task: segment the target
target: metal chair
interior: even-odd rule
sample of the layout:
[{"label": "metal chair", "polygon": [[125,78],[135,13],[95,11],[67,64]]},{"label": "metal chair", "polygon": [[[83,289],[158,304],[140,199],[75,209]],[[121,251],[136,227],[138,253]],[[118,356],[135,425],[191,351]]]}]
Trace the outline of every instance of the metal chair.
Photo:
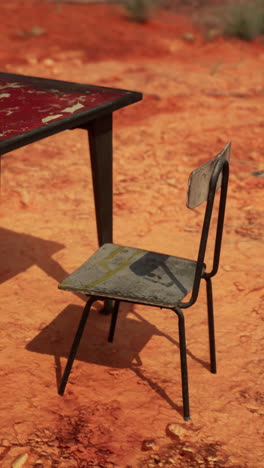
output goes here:
[{"label": "metal chair", "polygon": [[[75,336],[59,389],[59,394],[63,395],[72,366],[91,306],[94,301],[109,299],[115,301],[112,315],[108,341],[113,341],[120,301],[170,309],[176,313],[178,317],[180,355],[181,365],[183,412],[185,421],[190,419],[184,315],[182,310],[190,307],[197,301],[201,279],[206,281],[210,356],[210,369],[212,373],[216,373],[216,363],[213,307],[212,284],[211,278],[216,275],[219,264],[228,182],[231,143],[228,143],[216,157],[192,172],[189,179],[187,207],[194,208],[206,201],[206,205],[197,260],[192,260],[120,245],[109,243],[102,245],[84,264],[65,279],[58,287],[62,289],[82,293],[90,297],[84,309],[77,332]],[[212,269],[208,272],[204,262],[207,243],[214,203],[215,193],[221,186]],[[190,291],[192,290],[189,301],[181,302]]]}]

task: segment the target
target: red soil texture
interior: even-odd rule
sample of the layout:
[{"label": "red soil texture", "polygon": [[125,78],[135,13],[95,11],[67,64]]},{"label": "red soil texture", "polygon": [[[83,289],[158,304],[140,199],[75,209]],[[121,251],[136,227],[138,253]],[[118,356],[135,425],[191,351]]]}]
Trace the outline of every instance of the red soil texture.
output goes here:
[{"label": "red soil texture", "polygon": [[[250,43],[218,36],[209,41],[191,22],[190,16],[159,9],[146,25],[130,21],[118,5],[61,4],[42,0],[13,0],[0,5],[1,29],[0,57],[1,71],[141,91],[144,96],[143,101],[114,112],[114,239],[116,243],[192,258],[197,254],[203,209],[188,210],[185,206],[188,175],[192,170],[218,153],[228,141],[232,141],[229,192],[220,269],[214,283],[215,319],[218,373],[214,375],[208,371],[209,358],[205,292],[202,286],[198,302],[185,313],[190,387],[191,421],[183,421],[182,410],[177,318],[172,312],[139,305],[122,304],[114,344],[107,342],[110,317],[100,314],[101,303],[94,303],[64,395],[59,397],[57,387],[84,304],[83,298],[57,289],[57,284],[88,258],[97,248],[97,239],[87,135],[83,130],[66,131],[4,155],[2,159],[1,190],[1,265],[0,269],[1,295],[1,353],[0,382],[1,388],[0,467],[69,468],[149,468],[153,467],[216,468],[259,468],[263,466],[263,296],[263,208],[264,96],[264,46],[261,38]],[[174,439],[167,429],[174,423]],[[185,33],[193,33],[193,41],[186,39]]]}]

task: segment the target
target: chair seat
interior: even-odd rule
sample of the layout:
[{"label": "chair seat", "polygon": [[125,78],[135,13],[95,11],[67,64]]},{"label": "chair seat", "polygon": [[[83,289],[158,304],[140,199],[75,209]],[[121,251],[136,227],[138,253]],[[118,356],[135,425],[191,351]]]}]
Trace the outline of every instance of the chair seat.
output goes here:
[{"label": "chair seat", "polygon": [[59,284],[60,289],[78,292],[91,296],[98,296],[104,298],[110,298],[162,307],[172,308],[183,299],[192,288],[195,274],[196,261],[140,249],[109,243],[102,246],[80,267]]}]

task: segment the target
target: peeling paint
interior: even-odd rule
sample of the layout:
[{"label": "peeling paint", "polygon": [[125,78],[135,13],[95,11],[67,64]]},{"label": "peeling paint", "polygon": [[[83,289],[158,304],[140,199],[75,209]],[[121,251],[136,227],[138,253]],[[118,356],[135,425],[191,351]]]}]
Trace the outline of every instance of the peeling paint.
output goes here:
[{"label": "peeling paint", "polygon": [[6,136],[7,134],[13,132],[10,130],[4,130],[3,133],[0,133],[0,138],[2,136]]},{"label": "peeling paint", "polygon": [[56,119],[63,116],[61,115],[63,114],[56,114],[58,115],[50,116],[46,117],[41,120],[43,123],[46,123],[52,120]]},{"label": "peeling paint", "polygon": [[5,116],[9,116],[10,115],[18,109],[18,107],[9,107],[11,108],[4,109],[0,109],[0,113],[3,113],[7,115]]},{"label": "peeling paint", "polygon": [[54,82],[49,82],[49,80],[37,80],[31,77],[23,77],[19,83],[19,75],[14,76],[0,73],[0,142],[13,137],[43,126],[51,122],[71,116],[73,114],[94,109],[98,106],[109,103],[127,94],[127,91],[110,89],[87,85],[73,84],[58,82],[58,88],[55,88]]},{"label": "peeling paint", "polygon": [[0,85],[0,89],[13,88],[21,88],[24,86],[20,83],[15,82],[13,83],[8,83],[4,85]]},{"label": "peeling paint", "polygon": [[62,112],[72,113],[79,109],[84,107],[84,105],[80,103],[78,103],[72,106],[73,107],[68,107],[61,111]]}]

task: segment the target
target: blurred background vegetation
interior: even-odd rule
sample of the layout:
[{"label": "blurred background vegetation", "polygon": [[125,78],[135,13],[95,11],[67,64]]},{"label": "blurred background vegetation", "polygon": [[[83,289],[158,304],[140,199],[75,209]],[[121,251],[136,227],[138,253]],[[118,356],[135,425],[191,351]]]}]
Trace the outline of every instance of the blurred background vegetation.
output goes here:
[{"label": "blurred background vegetation", "polygon": [[260,36],[264,36],[264,0],[43,0],[46,1],[51,1],[59,5],[63,3],[86,3],[119,4],[129,19],[137,22],[146,23],[158,13],[158,9],[162,8],[173,11],[176,13],[184,13],[192,16],[194,22],[204,31],[207,38],[211,39],[216,35],[220,34],[245,40],[252,40]]},{"label": "blurred background vegetation", "polygon": [[201,25],[204,25],[205,29],[215,30],[224,35],[236,37],[246,40],[252,40],[260,36],[264,35],[264,0],[225,0],[221,1],[207,0],[120,0],[131,19],[138,22],[147,22],[155,14],[158,7],[174,10],[175,12],[182,7],[186,7],[188,13],[188,7],[196,10],[194,17],[195,21]]}]

